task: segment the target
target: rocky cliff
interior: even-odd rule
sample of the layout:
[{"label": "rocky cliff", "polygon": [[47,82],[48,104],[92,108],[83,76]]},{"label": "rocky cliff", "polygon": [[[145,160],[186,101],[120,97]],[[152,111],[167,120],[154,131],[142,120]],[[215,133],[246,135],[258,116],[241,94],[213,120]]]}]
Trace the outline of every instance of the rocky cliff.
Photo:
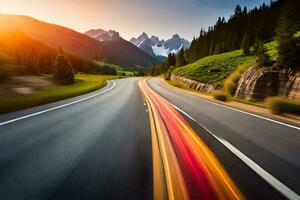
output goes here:
[{"label": "rocky cliff", "polygon": [[206,84],[196,81],[180,76],[172,74],[171,76],[171,80],[180,84],[187,88],[193,89],[199,91],[209,93],[213,91],[214,87],[211,85]]},{"label": "rocky cliff", "polygon": [[262,100],[269,96],[277,96],[286,97],[291,99],[300,100],[300,72],[295,72],[291,70],[287,69],[279,70],[274,67],[270,68],[270,67],[266,68],[266,67],[258,69],[254,66],[252,66],[244,73],[240,79],[235,93],[235,97],[241,99],[255,99]]}]

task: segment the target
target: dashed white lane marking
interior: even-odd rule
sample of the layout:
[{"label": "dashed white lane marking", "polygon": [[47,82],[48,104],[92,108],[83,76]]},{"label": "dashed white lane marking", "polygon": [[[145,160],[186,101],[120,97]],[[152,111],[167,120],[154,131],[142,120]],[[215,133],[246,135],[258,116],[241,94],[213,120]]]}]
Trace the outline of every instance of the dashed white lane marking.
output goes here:
[{"label": "dashed white lane marking", "polygon": [[0,127],[1,126],[8,124],[25,119],[35,116],[45,113],[62,108],[72,105],[77,103],[82,102],[95,97],[100,95],[113,89],[116,85],[115,81],[111,81],[113,82],[113,85],[109,88],[98,93],[92,95],[75,101],[69,102],[69,103],[58,106],[48,109],[34,113],[24,116],[10,120],[3,122],[0,123]]}]

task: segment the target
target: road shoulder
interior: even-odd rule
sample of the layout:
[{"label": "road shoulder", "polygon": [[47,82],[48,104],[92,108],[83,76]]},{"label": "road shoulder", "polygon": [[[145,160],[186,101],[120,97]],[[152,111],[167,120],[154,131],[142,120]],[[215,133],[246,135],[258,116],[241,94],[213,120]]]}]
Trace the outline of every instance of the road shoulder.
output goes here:
[{"label": "road shoulder", "polygon": [[236,109],[240,111],[245,112],[256,115],[283,123],[290,124],[290,125],[300,127],[300,116],[290,115],[275,115],[271,113],[268,109],[252,105],[234,101],[223,102],[215,100],[212,96],[197,92],[181,88],[175,86],[170,84],[163,79],[159,77],[159,81],[167,87],[195,96],[204,100],[208,101],[234,109]]}]

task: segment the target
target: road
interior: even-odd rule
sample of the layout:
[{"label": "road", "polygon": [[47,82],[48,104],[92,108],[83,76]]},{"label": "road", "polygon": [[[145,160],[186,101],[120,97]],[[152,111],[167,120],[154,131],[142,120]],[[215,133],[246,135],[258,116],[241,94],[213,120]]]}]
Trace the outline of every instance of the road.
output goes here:
[{"label": "road", "polygon": [[[0,200],[43,199],[152,199],[152,163],[149,119],[144,102],[137,84],[138,79],[116,79],[114,88],[95,97],[84,101],[34,116],[6,124],[0,126]],[[111,81],[105,88],[90,94],[34,108],[7,114],[0,116],[0,123],[13,119],[73,102],[114,87]]]},{"label": "road", "polygon": [[88,94],[20,111],[0,115],[0,200],[87,199],[175,199],[225,199],[283,199],[287,196],[298,200],[300,192],[300,133],[298,129],[240,112],[212,103],[170,87],[155,78],[145,81],[139,78],[131,78],[111,81],[104,88]]},{"label": "road", "polygon": [[150,87],[156,92],[195,120],[195,122],[185,115],[183,115],[194,129],[198,132],[200,137],[210,148],[216,155],[227,171],[246,197],[250,199],[279,199],[283,198],[275,189],[268,184],[227,148],[216,139],[212,134],[227,141],[237,149],[290,189],[299,195],[300,191],[300,158],[300,130],[243,113],[206,101],[194,96],[168,86],[163,83],[161,79],[155,78],[147,82]]}]

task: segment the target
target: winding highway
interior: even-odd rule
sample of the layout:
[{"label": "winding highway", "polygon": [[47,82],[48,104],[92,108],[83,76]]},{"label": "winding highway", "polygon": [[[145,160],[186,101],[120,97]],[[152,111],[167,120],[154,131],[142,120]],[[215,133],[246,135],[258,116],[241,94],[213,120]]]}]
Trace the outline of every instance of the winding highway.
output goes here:
[{"label": "winding highway", "polygon": [[[51,199],[152,199],[152,170],[151,147],[149,117],[137,84],[138,79],[121,79],[109,83],[105,88],[90,94],[63,101],[58,102],[35,108],[8,114],[1,116],[0,137],[0,200],[17,200],[26,199],[30,200]],[[6,124],[4,122],[63,105],[69,105],[57,109]],[[102,93],[97,96],[71,105],[68,103],[80,100],[98,93]]]},{"label": "winding highway", "polygon": [[179,199],[299,199],[300,189],[300,128],[278,123],[206,101],[168,86],[160,78],[143,79],[138,77],[111,81],[102,89],[88,94],[24,110],[0,115],[0,200],[90,199]]}]

